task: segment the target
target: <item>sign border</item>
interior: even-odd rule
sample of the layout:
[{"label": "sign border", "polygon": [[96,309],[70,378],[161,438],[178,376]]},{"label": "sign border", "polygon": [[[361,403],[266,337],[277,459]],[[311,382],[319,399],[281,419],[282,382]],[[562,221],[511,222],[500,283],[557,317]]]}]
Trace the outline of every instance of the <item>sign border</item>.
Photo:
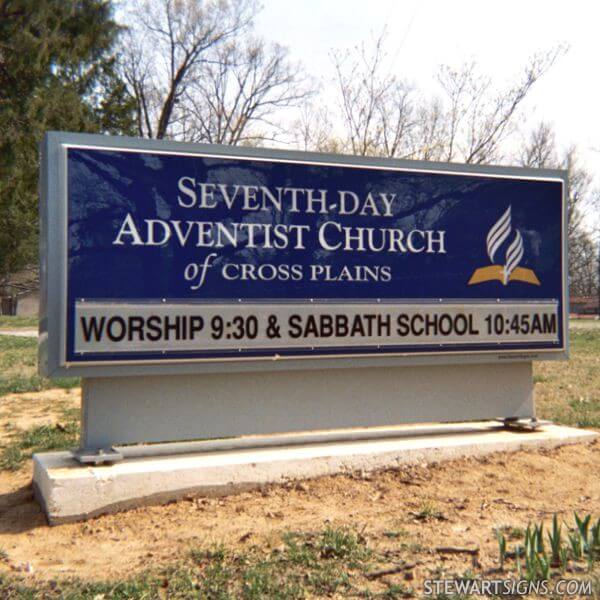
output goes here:
[{"label": "sign border", "polygon": [[[48,132],[42,143],[40,191],[40,328],[39,361],[41,373],[48,376],[102,376],[263,371],[301,369],[347,368],[356,367],[358,358],[361,366],[368,367],[496,362],[501,361],[530,361],[536,359],[567,359],[569,353],[568,308],[567,190],[567,172],[563,170],[471,165],[456,163],[429,162],[259,148],[248,148],[62,132]],[[68,225],[67,154],[69,148],[206,157],[225,157],[234,159],[401,171],[561,182],[562,189],[562,239],[561,266],[563,282],[562,313],[562,346],[548,349],[531,349],[478,350],[475,354],[468,350],[446,351],[436,354],[430,352],[393,352],[298,356],[207,358],[112,360],[68,362],[66,356],[67,298],[67,229]]]}]

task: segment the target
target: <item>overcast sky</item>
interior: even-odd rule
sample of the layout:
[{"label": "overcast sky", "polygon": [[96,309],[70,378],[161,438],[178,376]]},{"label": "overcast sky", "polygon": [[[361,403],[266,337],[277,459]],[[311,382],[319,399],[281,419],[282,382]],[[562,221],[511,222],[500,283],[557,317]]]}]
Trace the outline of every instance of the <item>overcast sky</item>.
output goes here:
[{"label": "overcast sky", "polygon": [[587,167],[600,185],[600,5],[597,0],[517,0],[488,1],[464,0],[263,0],[263,10],[257,21],[259,31],[267,38],[287,46],[295,59],[302,61],[307,71],[314,76],[331,80],[333,75],[330,50],[348,48],[379,35],[385,26],[388,30],[390,58],[394,72],[423,89],[432,88],[439,64],[459,65],[473,58],[499,85],[515,80],[531,55],[537,51],[549,49],[560,43],[568,44],[569,50],[533,88],[524,110],[536,122],[542,119],[553,124],[560,143],[564,145],[576,144]]}]

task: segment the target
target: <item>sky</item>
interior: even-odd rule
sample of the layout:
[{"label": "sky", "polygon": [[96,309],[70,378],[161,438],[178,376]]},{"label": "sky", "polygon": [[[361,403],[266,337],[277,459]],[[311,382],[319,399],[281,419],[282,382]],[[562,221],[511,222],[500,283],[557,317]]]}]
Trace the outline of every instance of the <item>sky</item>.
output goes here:
[{"label": "sky", "polygon": [[[566,43],[569,49],[532,89],[522,111],[529,118],[522,126],[543,120],[552,124],[560,146],[577,145],[582,161],[595,178],[596,185],[600,186],[600,54],[600,3],[596,0],[518,0],[487,1],[456,0],[262,0],[263,9],[257,20],[257,29],[266,38],[288,47],[292,58],[302,62],[309,75],[329,82],[333,76],[331,51],[349,48],[378,36],[385,26],[387,30],[390,68],[396,75],[413,83],[420,89],[434,89],[435,76],[440,64],[458,66],[467,61],[476,60],[482,71],[501,86],[517,79],[532,54]],[[588,214],[589,223],[600,224],[597,214]]]}]

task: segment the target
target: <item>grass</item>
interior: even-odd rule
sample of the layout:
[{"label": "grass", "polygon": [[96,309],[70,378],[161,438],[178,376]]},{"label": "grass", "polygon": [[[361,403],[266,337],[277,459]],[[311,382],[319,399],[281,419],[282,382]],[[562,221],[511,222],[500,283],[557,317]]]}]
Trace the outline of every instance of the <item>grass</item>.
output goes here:
[{"label": "grass", "polygon": [[51,380],[37,375],[37,339],[13,336],[0,336],[0,397],[9,393],[20,393],[43,390],[54,387],[68,388],[77,387],[80,383],[79,378],[60,378]]},{"label": "grass", "polygon": [[433,520],[440,520],[444,518],[444,515],[434,503],[426,501],[421,504],[420,509],[414,516],[418,519],[426,521]]},{"label": "grass", "polygon": [[79,425],[77,421],[69,421],[65,424],[43,425],[22,431],[16,431],[10,444],[3,449],[0,459],[0,469],[16,471],[21,468],[25,460],[29,459],[34,453],[38,452],[67,449],[78,445]]},{"label": "grass", "polygon": [[504,536],[509,540],[516,540],[523,539],[525,535],[525,530],[520,527],[516,527],[509,525],[504,525],[498,528],[498,532]]},{"label": "grass", "polygon": [[400,529],[385,531],[383,533],[384,537],[392,539],[398,539],[404,537],[408,535],[408,532],[404,529],[400,528]]},{"label": "grass", "polygon": [[0,315],[0,328],[12,329],[21,328],[37,328],[39,322],[37,317],[20,316],[12,316]]},{"label": "grass", "polygon": [[[524,578],[530,581],[547,581],[574,570],[592,572],[600,560],[600,518],[593,522],[590,514],[584,516],[574,513],[572,524],[560,523],[555,513],[550,525],[541,522],[528,524],[523,541],[515,544],[511,552],[506,538],[500,529],[496,531],[499,553],[499,569],[507,574],[516,573],[520,579]],[[508,558],[513,559],[508,563]]]},{"label": "grass", "polygon": [[571,357],[568,362],[552,361],[534,363],[534,376],[537,412],[539,418],[551,420],[555,422],[573,426],[596,428],[600,428],[600,329],[581,330],[571,330]]},{"label": "grass", "polygon": [[346,528],[330,528],[311,534],[290,532],[282,536],[282,547],[266,553],[255,547],[244,553],[230,551],[222,546],[207,549],[195,548],[190,551],[188,558],[171,567],[141,574],[128,580],[117,582],[89,583],[74,579],[53,583],[26,584],[25,579],[14,576],[0,575],[0,597],[10,599],[33,599],[59,598],[73,600],[98,597],[122,600],[139,600],[147,598],[226,600],[291,600],[316,597],[403,598],[415,595],[410,588],[402,584],[369,581],[365,576],[374,566],[388,560],[369,549],[360,534]]}]

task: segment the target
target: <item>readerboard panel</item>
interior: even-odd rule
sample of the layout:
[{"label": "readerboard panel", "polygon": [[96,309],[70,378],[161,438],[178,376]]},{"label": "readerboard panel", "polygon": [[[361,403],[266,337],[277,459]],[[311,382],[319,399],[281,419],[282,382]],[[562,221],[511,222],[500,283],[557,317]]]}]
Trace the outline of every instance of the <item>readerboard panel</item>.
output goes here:
[{"label": "readerboard panel", "polygon": [[[337,357],[420,356],[443,362],[448,355],[530,358],[563,354],[566,349],[565,326],[564,173],[464,166],[142,141],[101,137],[53,134],[44,146],[45,190],[42,208],[47,260],[62,261],[59,281],[47,280],[47,306],[56,304],[61,328],[48,330],[48,362],[56,368],[113,365],[201,363],[313,359]],[[53,185],[52,177],[62,178],[62,185]]]}]

